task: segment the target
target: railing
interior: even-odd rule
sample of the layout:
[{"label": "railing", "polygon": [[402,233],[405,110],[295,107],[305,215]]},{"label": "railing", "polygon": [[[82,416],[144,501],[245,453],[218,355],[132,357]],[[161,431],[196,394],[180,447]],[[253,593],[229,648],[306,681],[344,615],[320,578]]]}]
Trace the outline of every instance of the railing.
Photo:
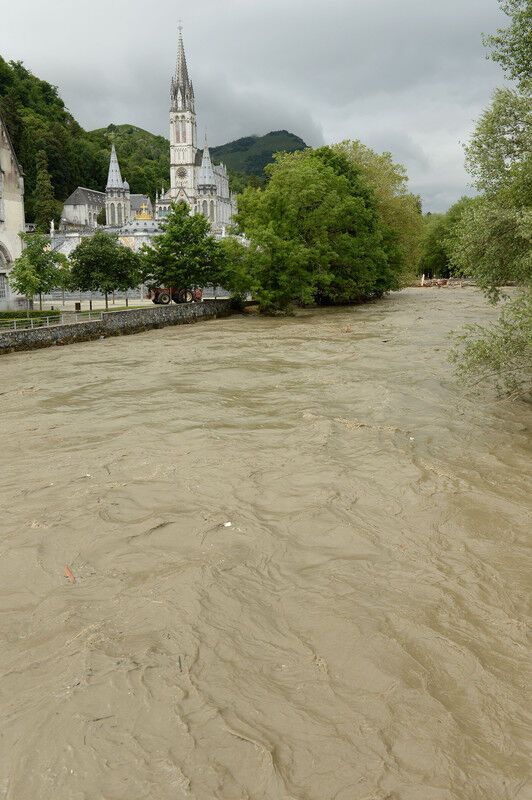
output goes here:
[{"label": "railing", "polygon": [[53,314],[45,316],[31,317],[4,320],[0,320],[0,331],[11,330],[23,330],[69,324],[73,324],[90,321],[101,321],[103,311],[87,311],[85,312],[62,312],[58,314]]}]

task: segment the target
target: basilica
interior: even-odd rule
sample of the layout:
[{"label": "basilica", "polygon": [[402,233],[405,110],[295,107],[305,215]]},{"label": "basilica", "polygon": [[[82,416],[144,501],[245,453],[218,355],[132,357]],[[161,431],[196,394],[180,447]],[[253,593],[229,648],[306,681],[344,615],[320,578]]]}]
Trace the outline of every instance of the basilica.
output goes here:
[{"label": "basilica", "polygon": [[210,222],[214,232],[221,233],[231,222],[235,207],[229,188],[229,177],[225,165],[213,165],[206,138],[203,150],[197,148],[197,127],[193,84],[189,77],[181,28],[179,32],[177,61],[175,75],[171,80],[170,99],[170,189],[158,196],[156,202],[156,219],[163,219],[167,215],[172,202],[184,201],[191,207],[191,213],[203,214]]},{"label": "basilica", "polygon": [[218,237],[223,237],[235,211],[235,201],[229,189],[229,177],[225,164],[216,165],[212,161],[206,138],[202,149],[197,147],[197,126],[193,85],[189,76],[181,27],[179,31],[176,69],[170,85],[170,188],[156,193],[154,210],[149,197],[131,193],[127,180],[123,180],[115,148],[112,146],[107,183],[105,193],[79,186],[64,203],[61,222],[61,233],[71,240],[61,248],[66,252],[72,250],[80,236],[88,234],[100,224],[105,215],[105,227],[117,233],[130,246],[136,249],[158,232],[173,202],[186,202],[192,214],[201,214],[209,220],[213,234]]}]

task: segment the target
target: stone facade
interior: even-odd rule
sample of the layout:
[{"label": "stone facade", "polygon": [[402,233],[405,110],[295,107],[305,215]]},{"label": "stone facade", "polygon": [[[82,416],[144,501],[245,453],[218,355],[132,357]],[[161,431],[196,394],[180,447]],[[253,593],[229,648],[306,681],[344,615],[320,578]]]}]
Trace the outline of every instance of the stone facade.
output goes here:
[{"label": "stone facade", "polygon": [[24,185],[22,168],[19,164],[6,128],[0,116],[0,309],[15,308],[24,301],[10,291],[8,275],[14,260],[22,253],[22,244],[19,234],[25,231],[24,196]]},{"label": "stone facade", "polygon": [[128,310],[120,312],[103,312],[101,320],[13,331],[0,331],[0,354],[23,350],[28,350],[92,340],[118,335],[130,334],[168,326],[192,323],[205,319],[227,316],[231,313],[229,300],[208,300],[204,302]]}]

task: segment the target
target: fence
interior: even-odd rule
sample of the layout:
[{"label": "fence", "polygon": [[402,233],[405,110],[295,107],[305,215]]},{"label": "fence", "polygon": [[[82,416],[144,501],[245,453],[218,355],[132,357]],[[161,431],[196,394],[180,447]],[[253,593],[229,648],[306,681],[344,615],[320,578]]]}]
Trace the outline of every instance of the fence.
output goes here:
[{"label": "fence", "polygon": [[17,319],[0,320],[0,331],[13,330],[23,330],[69,324],[73,324],[91,321],[102,321],[102,311],[87,311],[85,312],[63,312],[56,314],[52,314],[45,316],[19,318]]}]

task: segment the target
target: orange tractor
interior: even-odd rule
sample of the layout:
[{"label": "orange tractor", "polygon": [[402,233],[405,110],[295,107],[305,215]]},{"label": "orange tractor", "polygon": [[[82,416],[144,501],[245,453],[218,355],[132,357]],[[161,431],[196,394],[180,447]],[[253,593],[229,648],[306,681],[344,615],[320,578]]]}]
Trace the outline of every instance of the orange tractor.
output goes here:
[{"label": "orange tractor", "polygon": [[200,288],[187,289],[171,287],[155,287],[149,289],[145,299],[151,299],[154,304],[168,305],[172,301],[178,304],[193,302],[201,302],[203,294]]}]

